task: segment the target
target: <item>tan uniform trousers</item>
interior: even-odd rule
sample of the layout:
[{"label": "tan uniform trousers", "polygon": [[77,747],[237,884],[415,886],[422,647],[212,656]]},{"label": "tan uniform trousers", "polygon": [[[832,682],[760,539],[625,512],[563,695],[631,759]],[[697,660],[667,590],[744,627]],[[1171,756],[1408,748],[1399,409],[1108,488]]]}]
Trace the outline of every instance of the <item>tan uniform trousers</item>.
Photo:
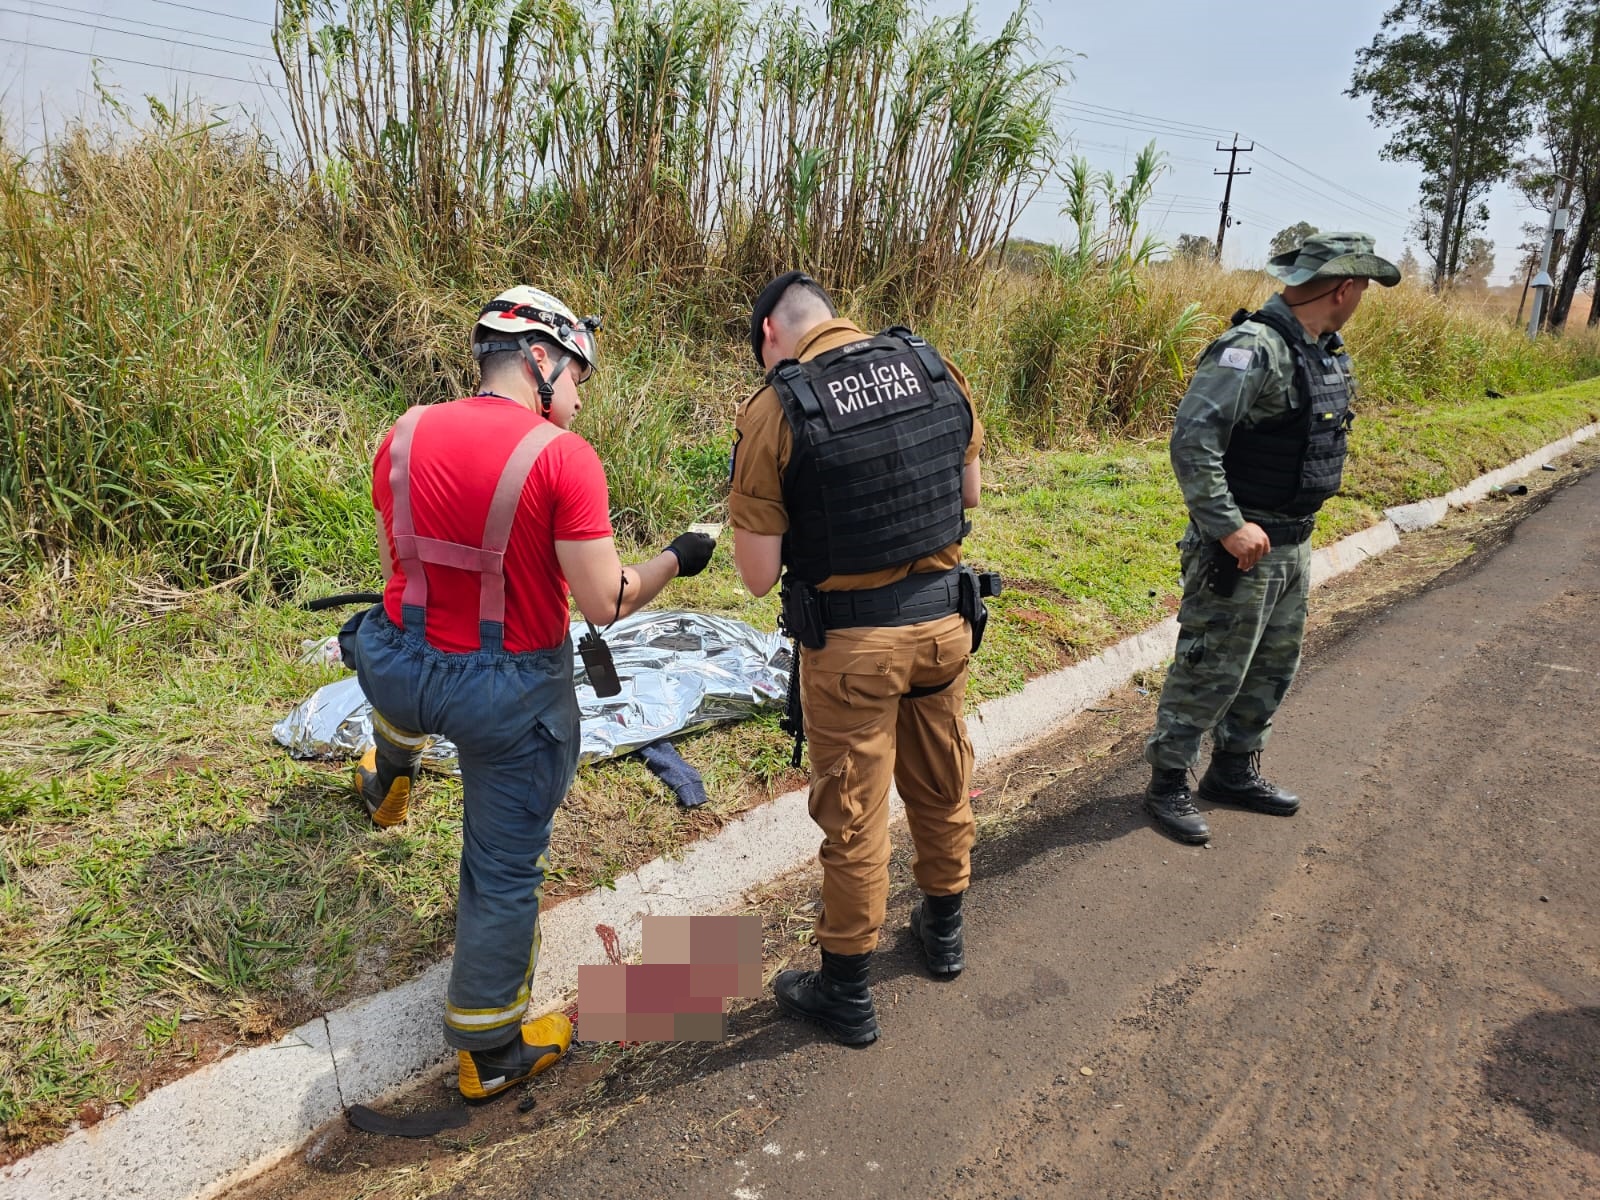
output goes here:
[{"label": "tan uniform trousers", "polygon": [[[951,895],[967,889],[975,827],[968,791],[974,758],[963,714],[972,633],[964,617],[952,615],[915,625],[830,630],[822,649],[802,648],[801,689],[811,768],[809,814],[826,835],[818,854],[823,871],[823,913],[816,927],[817,942],[832,953],[853,954],[874,950],[885,915],[889,883],[888,797],[892,778],[904,802],[915,851],[913,871],[918,886],[929,895]],[[907,692],[948,682],[949,686],[934,694],[909,699]]]}]

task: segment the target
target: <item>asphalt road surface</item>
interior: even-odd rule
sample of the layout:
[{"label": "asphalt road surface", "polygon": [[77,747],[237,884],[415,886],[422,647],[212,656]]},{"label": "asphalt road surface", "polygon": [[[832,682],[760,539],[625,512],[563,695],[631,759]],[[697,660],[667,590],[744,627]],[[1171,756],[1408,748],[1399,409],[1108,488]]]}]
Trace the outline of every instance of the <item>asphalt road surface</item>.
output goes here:
[{"label": "asphalt road surface", "polygon": [[[873,981],[884,1036],[871,1048],[846,1050],[757,1001],[732,1015],[728,1041],[575,1057],[538,1084],[531,1111],[476,1109],[473,1128],[428,1143],[402,1142],[338,1130],[249,1191],[251,1196],[720,1197],[754,1200],[945,1196],[973,1200],[1025,1197],[1600,1197],[1600,868],[1595,836],[1600,727],[1600,473],[1554,490],[1503,538],[1401,603],[1370,603],[1323,631],[1282,711],[1263,767],[1306,801],[1293,820],[1214,808],[1211,848],[1182,847],[1154,833],[1140,813],[1139,718],[1099,746],[1081,732],[1019,757],[1006,770],[1048,780],[1016,814],[987,828],[975,858],[965,975],[942,985],[923,976],[902,929],[912,894],[897,893]],[[769,898],[770,910],[816,894],[808,876]],[[815,951],[791,943],[795,963],[813,964]]]}]

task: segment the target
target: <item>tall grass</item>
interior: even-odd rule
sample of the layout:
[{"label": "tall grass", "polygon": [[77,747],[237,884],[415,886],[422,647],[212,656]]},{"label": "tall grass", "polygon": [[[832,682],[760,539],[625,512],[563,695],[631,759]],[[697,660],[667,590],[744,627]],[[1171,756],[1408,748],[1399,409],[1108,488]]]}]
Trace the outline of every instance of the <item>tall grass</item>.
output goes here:
[{"label": "tall grass", "polygon": [[333,394],[284,375],[282,362],[316,357],[316,322],[306,322],[307,282],[286,235],[294,194],[272,170],[260,140],[212,125],[165,122],[118,142],[78,125],[34,162],[0,140],[0,347],[0,520],[7,534],[0,560],[29,548],[48,555],[79,542],[127,545],[162,543],[179,569],[192,563],[196,579],[256,573],[274,539],[280,559],[299,553],[282,532],[311,527],[348,532],[351,504],[329,436],[350,427]]},{"label": "tall grass", "polygon": [[614,0],[603,12],[566,0],[475,0],[470,4],[404,0],[282,0],[276,40],[298,137],[324,211],[358,245],[403,225],[412,231],[420,257],[469,274],[488,237],[517,244],[527,256],[582,255],[616,269],[643,269],[690,281],[719,270],[747,283],[799,261],[834,286],[931,291],[999,244],[1051,165],[1056,142],[1049,104],[1064,76],[1059,63],[1040,56],[1025,2],[992,39],[979,36],[971,11],[949,19],[924,18],[919,0],[829,0],[820,8],[770,8],[737,0]]},{"label": "tall grass", "polygon": [[[986,302],[1013,339],[1009,355],[983,355],[1004,373],[982,373],[990,409],[987,418],[993,437],[1015,450],[1083,444],[1118,435],[1152,436],[1165,431],[1199,352],[1224,329],[1237,308],[1257,308],[1277,287],[1261,272],[1220,270],[1210,264],[1176,260],[1153,262],[1136,248],[1132,253],[1082,256],[1073,251],[1047,253],[1033,277],[1000,283]],[[1358,374],[1358,409],[1385,409],[1529,392],[1600,374],[1600,338],[1586,331],[1531,342],[1507,320],[1413,286],[1370,287],[1344,334]]]},{"label": "tall grass", "polygon": [[[73,127],[32,157],[0,139],[0,575],[89,546],[155,551],[173,581],[189,586],[232,580],[254,594],[295,592],[327,577],[354,581],[372,572],[368,474],[373,440],[406,405],[458,395],[473,382],[465,328],[482,300],[515,281],[538,282],[607,318],[603,369],[586,389],[580,425],[607,463],[620,532],[650,540],[721,506],[733,407],[758,381],[739,333],[748,296],[710,251],[696,280],[662,267],[611,271],[581,248],[564,257],[529,261],[518,247],[486,239],[471,262],[443,268],[418,251],[409,228],[370,225],[360,241],[328,219],[320,182],[282,171],[260,135],[161,111],[141,126]],[[1124,181],[1084,178],[1073,184],[1097,209],[1079,208],[1077,239],[1035,271],[1012,267],[961,274],[930,297],[866,283],[838,294],[863,325],[912,322],[961,363],[973,382],[995,451],[1013,453],[1161,432],[1199,349],[1236,307],[1257,304],[1268,292],[1263,276],[1158,261],[1138,226],[1136,201],[1155,164]],[[1581,334],[1530,344],[1507,324],[1407,287],[1370,291],[1349,331],[1366,405],[1398,406],[1537,388],[1600,370],[1598,342]]]},{"label": "tall grass", "polygon": [[1085,159],[1074,157],[1064,174],[1067,199],[1061,213],[1071,221],[1076,239],[1070,247],[1046,252],[1042,275],[1010,324],[1015,360],[1006,394],[1006,413],[1014,429],[1039,445],[1056,445],[1073,430],[1100,432],[1143,431],[1163,411],[1188,363],[1215,328],[1196,299],[1184,297],[1181,287],[1152,287],[1154,260],[1162,247],[1152,236],[1140,234],[1139,217],[1163,166],[1152,142],[1139,156],[1124,181],[1109,173],[1094,175]]}]

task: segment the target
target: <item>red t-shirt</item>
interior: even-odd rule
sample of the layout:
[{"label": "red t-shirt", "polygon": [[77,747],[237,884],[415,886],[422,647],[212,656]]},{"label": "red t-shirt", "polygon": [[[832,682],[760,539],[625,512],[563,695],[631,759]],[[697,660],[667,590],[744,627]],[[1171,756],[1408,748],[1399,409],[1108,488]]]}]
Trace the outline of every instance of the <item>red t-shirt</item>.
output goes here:
[{"label": "red t-shirt", "polygon": [[[504,559],[505,597],[504,647],[512,653],[554,647],[567,638],[569,627],[568,589],[553,547],[556,540],[589,540],[612,536],[606,477],[595,450],[581,437],[569,431],[554,438],[539,456],[522,491]],[[516,443],[545,419],[516,402],[492,396],[476,396],[433,406],[415,430],[408,476],[412,517],[416,534],[479,547],[495,486]],[[429,563],[426,633],[428,643],[449,653],[478,650],[479,574]],[[373,464],[373,496],[393,558],[393,496],[390,480],[391,430],[380,446]],[[405,586],[404,566],[398,560],[384,595],[385,610],[396,624],[402,624],[401,600]]]}]

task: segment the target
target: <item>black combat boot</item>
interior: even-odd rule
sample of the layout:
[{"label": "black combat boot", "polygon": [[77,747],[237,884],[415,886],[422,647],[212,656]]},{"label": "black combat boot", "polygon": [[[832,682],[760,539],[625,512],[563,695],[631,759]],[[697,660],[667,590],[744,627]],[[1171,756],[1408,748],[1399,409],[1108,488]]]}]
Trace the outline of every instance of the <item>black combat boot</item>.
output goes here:
[{"label": "black combat boot", "polygon": [[1200,844],[1209,841],[1210,831],[1204,818],[1195,807],[1187,780],[1187,769],[1171,769],[1155,767],[1144,795],[1144,807],[1161,831],[1178,841],[1191,844]]},{"label": "black combat boot", "polygon": [[867,982],[867,972],[872,952],[850,955],[834,954],[823,948],[821,969],[814,971],[791,970],[780,973],[773,982],[774,993],[780,1008],[792,1016],[810,1021],[820,1026],[845,1045],[866,1045],[876,1040],[879,1034],[872,997]]},{"label": "black combat boot", "polygon": [[1210,802],[1241,806],[1272,815],[1293,816],[1301,805],[1298,797],[1274,785],[1259,774],[1260,752],[1232,753],[1214,750],[1208,769],[1199,784],[1199,795]]},{"label": "black combat boot", "polygon": [[910,918],[911,929],[919,941],[927,968],[936,978],[949,979],[959,975],[964,968],[962,903],[964,892],[948,896],[925,896],[913,909]]}]

